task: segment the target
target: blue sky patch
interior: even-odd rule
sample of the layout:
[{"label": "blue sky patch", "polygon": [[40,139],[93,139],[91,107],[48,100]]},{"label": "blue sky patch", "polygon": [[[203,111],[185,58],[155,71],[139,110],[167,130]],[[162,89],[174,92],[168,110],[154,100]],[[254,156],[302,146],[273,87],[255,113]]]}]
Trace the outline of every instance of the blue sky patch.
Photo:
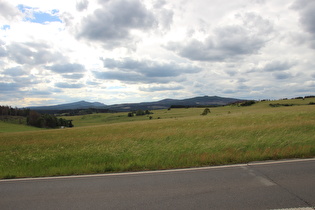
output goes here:
[{"label": "blue sky patch", "polygon": [[29,21],[36,23],[44,24],[48,22],[62,22],[59,18],[58,16],[52,15],[48,13],[38,12],[34,12],[33,15],[34,15],[34,19],[32,19]]},{"label": "blue sky patch", "polygon": [[59,17],[58,14],[59,14],[59,10],[55,9],[48,12],[44,12],[40,11],[35,8],[30,7],[23,5],[18,5],[18,9],[24,14],[25,14],[25,21],[27,21],[35,23],[45,24],[51,22],[62,22]]},{"label": "blue sky patch", "polygon": [[4,30],[10,29],[10,25],[5,25],[1,26],[1,29]]}]

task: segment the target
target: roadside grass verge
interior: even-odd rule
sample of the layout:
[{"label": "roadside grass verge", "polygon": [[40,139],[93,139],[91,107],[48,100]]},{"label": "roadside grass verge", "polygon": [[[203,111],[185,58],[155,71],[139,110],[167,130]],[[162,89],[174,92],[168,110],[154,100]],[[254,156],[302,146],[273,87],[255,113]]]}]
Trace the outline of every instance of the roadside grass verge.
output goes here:
[{"label": "roadside grass verge", "polygon": [[[168,110],[161,110],[159,115],[165,114],[165,119],[136,121],[132,122],[121,122],[68,129],[46,130],[11,133],[0,133],[0,178],[33,177],[116,172],[164,169],[242,163],[253,161],[290,158],[303,158],[315,156],[315,107],[305,105],[297,106],[272,108],[263,103],[250,107],[234,107],[212,108],[211,113],[206,116],[201,116],[202,109],[188,109],[174,110],[173,116],[166,119]],[[174,117],[175,113],[187,111],[186,117]]]}]

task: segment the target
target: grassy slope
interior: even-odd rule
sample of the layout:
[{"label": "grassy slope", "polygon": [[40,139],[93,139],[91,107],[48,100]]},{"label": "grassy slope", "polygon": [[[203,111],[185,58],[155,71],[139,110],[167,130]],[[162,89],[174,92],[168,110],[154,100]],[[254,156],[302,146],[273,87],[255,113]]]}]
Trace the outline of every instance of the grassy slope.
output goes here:
[{"label": "grassy slope", "polygon": [[0,133],[13,132],[20,132],[29,131],[42,130],[39,128],[33,127],[21,124],[12,123],[8,123],[1,121],[0,122]]},{"label": "grassy slope", "polygon": [[[128,118],[126,114],[101,114],[97,117],[89,116],[80,116],[74,119],[75,128],[71,129],[47,130],[13,133],[0,133],[0,178],[63,175],[160,169],[239,163],[259,160],[315,156],[315,106],[306,105],[287,107],[278,107],[272,108],[268,106],[269,102],[262,102],[250,107],[227,107],[211,108],[211,115],[201,116],[203,109],[179,109],[154,111],[153,120],[149,120],[146,116],[140,117]],[[309,100],[290,100],[289,103],[308,104]],[[133,122],[122,122],[125,120],[138,120]],[[163,118],[157,121],[157,117]]]}]

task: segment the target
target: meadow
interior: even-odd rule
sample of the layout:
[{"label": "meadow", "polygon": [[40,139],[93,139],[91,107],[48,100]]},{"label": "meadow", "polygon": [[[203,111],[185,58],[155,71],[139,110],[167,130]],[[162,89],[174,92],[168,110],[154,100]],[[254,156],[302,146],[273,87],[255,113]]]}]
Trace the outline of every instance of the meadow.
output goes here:
[{"label": "meadow", "polygon": [[[11,125],[6,125],[7,132],[0,132],[0,178],[35,177],[118,172],[169,169],[241,163],[245,163],[253,161],[282,159],[315,157],[315,105],[309,105],[310,102],[315,102],[314,98],[303,100],[299,99],[289,100],[260,102],[248,107],[230,106],[210,108],[211,113],[202,117],[203,108],[197,108],[162,110],[153,110],[152,119],[147,116],[128,117],[126,113],[110,113],[68,117],[73,120],[74,128],[60,129],[37,129],[29,131],[9,128]],[[287,103],[294,104],[294,106],[269,107],[269,103]],[[0,122],[0,128],[4,127]]]}]

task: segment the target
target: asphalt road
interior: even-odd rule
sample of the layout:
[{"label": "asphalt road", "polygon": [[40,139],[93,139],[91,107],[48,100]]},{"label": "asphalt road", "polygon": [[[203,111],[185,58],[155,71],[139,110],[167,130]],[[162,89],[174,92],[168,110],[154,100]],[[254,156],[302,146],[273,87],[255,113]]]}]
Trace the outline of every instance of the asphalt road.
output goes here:
[{"label": "asphalt road", "polygon": [[0,180],[0,210],[15,209],[68,209],[176,209],[274,209],[297,208],[314,209],[315,205],[315,159],[268,162],[253,163],[229,166],[163,171],[99,175],[30,179]]}]

